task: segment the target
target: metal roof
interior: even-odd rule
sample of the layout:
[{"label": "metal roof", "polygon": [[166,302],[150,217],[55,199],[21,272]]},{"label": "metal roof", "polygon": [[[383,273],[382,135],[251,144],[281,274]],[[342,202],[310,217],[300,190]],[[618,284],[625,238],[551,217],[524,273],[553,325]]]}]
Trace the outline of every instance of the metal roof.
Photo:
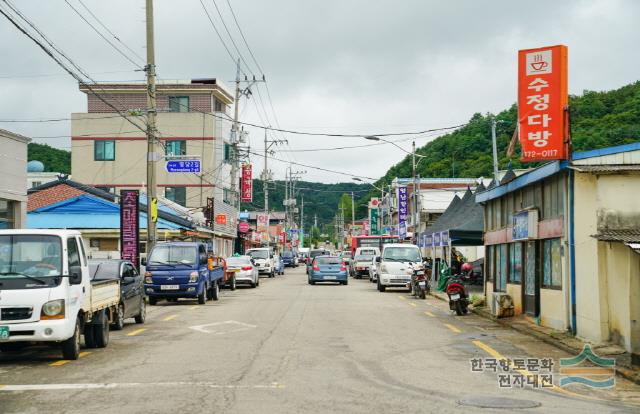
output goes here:
[{"label": "metal roof", "polygon": [[621,145],[592,150],[580,152],[574,152],[572,155],[572,160],[577,160],[614,154],[638,150],[640,150],[640,142],[636,142],[634,143]]},{"label": "metal roof", "polygon": [[629,172],[633,172],[640,171],[640,164],[630,164],[628,165],[574,165],[569,168],[581,172],[599,173],[603,174],[610,173]]},{"label": "metal roof", "polygon": [[601,241],[614,241],[628,243],[640,243],[640,228],[635,229],[602,229],[597,233],[598,234],[591,236]]}]

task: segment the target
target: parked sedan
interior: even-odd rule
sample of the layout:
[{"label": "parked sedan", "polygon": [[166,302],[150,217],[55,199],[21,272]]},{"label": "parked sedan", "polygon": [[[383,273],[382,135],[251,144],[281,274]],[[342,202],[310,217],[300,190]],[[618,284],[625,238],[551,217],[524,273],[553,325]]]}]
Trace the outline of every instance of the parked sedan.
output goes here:
[{"label": "parked sedan", "polygon": [[89,264],[90,275],[92,280],[104,280],[119,279],[121,290],[121,300],[118,306],[112,327],[115,330],[121,330],[124,326],[124,320],[130,318],[135,318],[135,322],[141,324],[145,322],[146,318],[146,307],[143,283],[143,277],[140,275],[131,262],[124,260],[91,260]]},{"label": "parked sedan", "polygon": [[236,284],[249,284],[253,289],[259,285],[259,273],[257,267],[254,265],[250,256],[234,256],[226,259],[227,268],[227,272],[234,273],[235,275]]},{"label": "parked sedan", "polygon": [[378,256],[374,256],[370,265],[369,270],[369,281],[373,283],[377,282],[379,272],[378,265],[376,258]]},{"label": "parked sedan", "polygon": [[313,261],[309,271],[308,282],[309,284],[313,285],[317,282],[335,282],[346,285],[348,284],[348,274],[347,267],[342,260],[341,257],[335,256],[318,256]]}]

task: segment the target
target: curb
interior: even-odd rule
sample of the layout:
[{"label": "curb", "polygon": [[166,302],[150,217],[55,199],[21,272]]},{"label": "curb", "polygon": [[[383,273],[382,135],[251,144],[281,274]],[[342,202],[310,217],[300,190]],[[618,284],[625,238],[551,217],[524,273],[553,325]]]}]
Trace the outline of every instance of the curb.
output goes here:
[{"label": "curb", "polygon": [[[470,311],[486,319],[488,319],[502,326],[537,339],[547,344],[551,345],[568,353],[575,353],[580,352],[580,350],[567,345],[551,338],[546,334],[511,324],[498,318],[481,308],[470,308]],[[637,373],[630,369],[620,366],[616,366],[616,375],[626,379],[640,386],[640,373]]]}]

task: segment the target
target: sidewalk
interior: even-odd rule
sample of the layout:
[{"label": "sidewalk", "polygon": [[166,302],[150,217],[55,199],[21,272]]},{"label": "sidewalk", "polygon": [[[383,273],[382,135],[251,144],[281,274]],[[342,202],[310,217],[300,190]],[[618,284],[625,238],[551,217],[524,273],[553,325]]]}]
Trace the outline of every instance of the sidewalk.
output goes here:
[{"label": "sidewalk", "polygon": [[[556,330],[538,325],[533,318],[523,315],[507,318],[496,318],[486,306],[478,307],[469,306],[470,311],[480,316],[493,321],[502,326],[510,328],[518,332],[535,338],[541,341],[554,346],[566,352],[573,354],[577,354],[581,352],[584,345],[588,343],[566,332]],[[616,358],[616,373],[620,376],[635,383],[640,385],[640,368],[636,367],[631,364],[631,355],[619,346],[611,344],[595,345],[591,344],[594,351],[601,357]],[[448,303],[448,297],[445,293],[435,290],[431,290],[431,295]]]}]

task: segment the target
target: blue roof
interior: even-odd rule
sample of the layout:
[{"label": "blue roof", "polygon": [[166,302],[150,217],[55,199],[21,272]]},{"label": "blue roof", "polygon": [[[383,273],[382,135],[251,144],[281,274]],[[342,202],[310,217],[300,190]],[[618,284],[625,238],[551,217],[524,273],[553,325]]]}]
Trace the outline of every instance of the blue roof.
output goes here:
[{"label": "blue roof", "polygon": [[[120,229],[120,210],[119,205],[102,199],[85,194],[34,210],[27,214],[27,228],[78,229]],[[159,229],[185,229],[185,227],[159,217],[157,224]],[[147,227],[147,214],[140,211],[140,228]]]},{"label": "blue roof", "polygon": [[637,150],[640,150],[640,142],[636,142],[634,143],[626,144],[622,145],[609,147],[586,151],[580,152],[574,152],[572,156],[572,160],[577,160],[601,156],[608,155]]},{"label": "blue roof", "polygon": [[506,184],[478,193],[475,197],[477,203],[485,202],[502,196],[508,193],[536,182],[542,180],[559,172],[567,168],[569,162],[565,161],[554,161],[543,165],[530,172],[523,174]]}]

